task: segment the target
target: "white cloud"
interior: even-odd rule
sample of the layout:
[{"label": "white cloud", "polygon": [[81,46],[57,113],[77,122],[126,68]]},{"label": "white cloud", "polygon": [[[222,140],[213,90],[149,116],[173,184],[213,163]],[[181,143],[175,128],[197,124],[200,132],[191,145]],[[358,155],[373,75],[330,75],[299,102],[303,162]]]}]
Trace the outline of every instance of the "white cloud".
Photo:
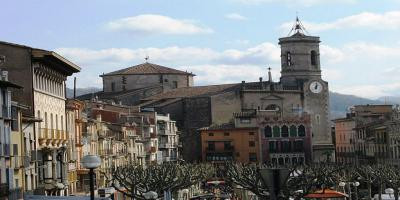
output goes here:
[{"label": "white cloud", "polygon": [[225,17],[225,18],[233,20],[247,20],[247,18],[237,13],[228,13],[230,14],[226,14]]},{"label": "white cloud", "polygon": [[[368,30],[396,30],[400,29],[400,11],[391,11],[380,14],[380,13],[363,12],[358,14],[345,17],[337,19],[331,22],[316,23],[304,21],[302,22],[306,29],[310,32],[318,32],[330,30],[348,29],[359,28],[368,28]],[[280,29],[284,31],[290,30],[293,25],[293,22],[286,22],[281,25]]]},{"label": "white cloud", "polygon": [[302,6],[311,6],[321,4],[333,4],[344,3],[348,4],[349,3],[354,3],[358,1],[356,0],[334,0],[336,1],[328,0],[234,0],[236,1],[247,4],[251,4],[270,3],[284,3],[289,5]]},{"label": "white cloud", "polygon": [[396,96],[400,95],[400,83],[390,83],[390,84],[364,85],[358,85],[334,88],[334,91],[336,91],[343,94],[355,95],[361,97],[373,99],[376,99],[380,97],[387,96]]},{"label": "white cloud", "polygon": [[214,31],[210,28],[200,26],[196,24],[191,20],[185,20],[175,19],[167,16],[151,14],[145,14],[136,16],[123,18],[112,21],[107,24],[107,28],[114,31],[123,31],[142,34],[180,34],[178,35],[187,34],[211,33]]},{"label": "white cloud", "polygon": [[[98,74],[113,71],[143,62],[146,55],[150,55],[150,62],[196,73],[196,85],[217,84],[239,82],[243,80],[248,81],[257,81],[260,76],[266,79],[268,66],[272,66],[274,80],[279,82],[280,70],[280,46],[267,42],[244,49],[228,49],[218,51],[210,48],[188,47],[181,47],[175,46],[163,48],[140,48],[136,49],[120,48],[112,48],[99,50],[76,48],[60,48],[55,51],[81,66],[83,70],[78,75],[82,81],[79,87],[94,86],[101,87],[101,82]],[[337,92],[356,95],[369,98],[377,98],[381,96],[393,96],[400,95],[400,80],[398,76],[400,69],[397,61],[400,56],[400,47],[394,46],[386,46],[363,42],[356,42],[337,47],[325,45],[320,45],[322,72],[323,78],[329,82],[330,88]]]}]

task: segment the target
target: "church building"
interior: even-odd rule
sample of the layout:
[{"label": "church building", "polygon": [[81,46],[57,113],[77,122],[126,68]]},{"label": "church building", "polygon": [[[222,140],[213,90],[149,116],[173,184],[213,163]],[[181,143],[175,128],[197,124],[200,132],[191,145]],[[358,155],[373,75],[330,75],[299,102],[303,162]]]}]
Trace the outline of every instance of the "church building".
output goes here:
[{"label": "church building", "polygon": [[[281,164],[288,164],[285,162],[316,161],[334,160],[334,148],[331,137],[329,123],[329,94],[328,83],[322,79],[321,75],[319,45],[320,41],[319,37],[307,35],[305,30],[298,18],[290,34],[291,35],[278,39],[281,47],[281,76],[279,82],[273,82],[270,71],[266,81],[253,82],[249,83],[244,82],[232,84],[183,88],[179,88],[146,98],[140,106],[153,108],[158,112],[168,112],[181,126],[183,142],[183,155],[189,160],[199,160],[204,153],[210,154],[219,152],[201,152],[201,146],[208,145],[208,141],[202,141],[200,135],[203,127],[234,123],[237,128],[252,127],[258,128],[261,155],[262,159],[258,158],[259,162],[275,162]],[[232,151],[233,156],[241,153]],[[212,155],[206,155],[208,159]],[[202,116],[200,120],[197,116]]]}]

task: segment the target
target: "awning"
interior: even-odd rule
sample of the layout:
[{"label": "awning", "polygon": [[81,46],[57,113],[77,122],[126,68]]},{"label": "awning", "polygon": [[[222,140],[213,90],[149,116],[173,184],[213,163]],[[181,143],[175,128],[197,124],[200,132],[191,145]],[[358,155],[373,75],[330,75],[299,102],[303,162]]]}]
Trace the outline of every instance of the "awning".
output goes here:
[{"label": "awning", "polygon": [[334,190],[328,189],[324,189],[326,190],[319,190],[305,196],[303,197],[308,199],[313,198],[321,199],[330,198],[340,198],[347,197],[349,196],[345,194]]}]

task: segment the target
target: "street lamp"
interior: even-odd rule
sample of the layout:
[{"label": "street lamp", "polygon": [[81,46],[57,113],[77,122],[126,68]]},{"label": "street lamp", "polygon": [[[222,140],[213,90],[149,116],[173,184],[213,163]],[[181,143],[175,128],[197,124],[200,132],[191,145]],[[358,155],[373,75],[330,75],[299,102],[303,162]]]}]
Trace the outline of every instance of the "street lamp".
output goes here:
[{"label": "street lamp", "polygon": [[390,188],[386,188],[388,189],[385,189],[385,193],[390,195],[389,196],[390,198],[393,193],[394,195],[394,189]]},{"label": "street lamp", "polygon": [[94,200],[94,169],[98,168],[101,164],[101,159],[96,155],[87,155],[83,157],[82,156],[81,163],[84,168],[85,168],[89,169],[90,183],[90,199],[93,200]]},{"label": "street lamp", "polygon": [[144,195],[145,199],[150,200],[154,200],[158,198],[158,194],[157,193],[153,191],[149,191],[149,192],[143,194],[143,197]]},{"label": "street lamp", "polygon": [[355,182],[352,183],[352,184],[355,188],[355,196],[356,200],[358,200],[358,186],[361,184],[357,181]]}]

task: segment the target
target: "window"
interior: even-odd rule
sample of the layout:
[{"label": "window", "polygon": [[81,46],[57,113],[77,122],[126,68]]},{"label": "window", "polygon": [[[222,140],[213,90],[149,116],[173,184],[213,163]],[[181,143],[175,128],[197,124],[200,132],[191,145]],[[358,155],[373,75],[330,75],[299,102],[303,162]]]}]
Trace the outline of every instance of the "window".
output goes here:
[{"label": "window", "polygon": [[18,121],[19,123],[18,116],[18,111],[17,107],[14,107],[14,105],[11,109],[11,115],[12,119],[13,119],[11,123],[11,127],[12,131],[18,131],[19,129],[19,125]]},{"label": "window", "polygon": [[228,132],[224,132],[224,136],[229,136],[231,134]]},{"label": "window", "polygon": [[273,129],[273,137],[280,137],[280,130],[279,126],[274,126]]},{"label": "window", "polygon": [[215,143],[213,142],[208,142],[207,150],[212,151],[216,150],[215,149]]},{"label": "window", "polygon": [[13,155],[16,156],[18,155],[18,144],[13,144]]},{"label": "window", "polygon": [[173,88],[178,88],[178,82],[177,81],[173,81]]},{"label": "window", "polygon": [[315,115],[316,123],[319,124],[320,124],[320,115],[316,114],[318,115]]},{"label": "window", "polygon": [[122,87],[123,92],[124,91],[126,91],[126,86],[124,84]]},{"label": "window", "polygon": [[303,152],[303,146],[304,148],[303,141],[301,140],[296,140],[294,143],[294,151],[297,152]]},{"label": "window", "polygon": [[163,75],[159,75],[159,83],[163,83]]},{"label": "window", "polygon": [[283,153],[287,153],[291,152],[291,146],[289,141],[282,141],[282,151]]},{"label": "window", "polygon": [[267,137],[272,137],[272,130],[270,126],[266,126],[264,129],[264,135],[267,139]]},{"label": "window", "polygon": [[286,53],[287,61],[287,66],[292,66],[292,57],[290,52],[288,52]]},{"label": "window", "polygon": [[249,145],[250,147],[254,147],[255,145],[255,141],[249,141]]},{"label": "window", "polygon": [[311,65],[315,65],[313,66],[317,65],[317,55],[316,51],[312,50],[311,53]]},{"label": "window", "polygon": [[297,127],[293,125],[291,125],[290,128],[290,137],[297,137]]},{"label": "window", "polygon": [[257,162],[257,154],[255,153],[249,153],[249,162]]},{"label": "window", "polygon": [[269,141],[268,145],[269,147],[269,153],[273,153],[277,152],[277,141]]},{"label": "window", "polygon": [[224,150],[233,150],[233,145],[232,147],[231,142],[224,142]]},{"label": "window", "polygon": [[288,127],[289,126],[283,125],[281,129],[281,130],[282,137],[288,137],[289,136],[289,132]]},{"label": "window", "polygon": [[254,135],[254,132],[249,132],[249,135],[252,136]]},{"label": "window", "polygon": [[164,82],[168,82],[168,79],[164,79]]},{"label": "window", "polygon": [[126,84],[127,83],[126,79],[127,80],[125,76],[122,76],[122,84]]},{"label": "window", "polygon": [[210,136],[214,136],[214,133],[211,132],[207,134]]},{"label": "window", "polygon": [[111,85],[111,91],[114,92],[115,90],[115,82],[112,82]]},{"label": "window", "polygon": [[298,133],[299,137],[304,137],[305,135],[305,127],[302,125],[301,124],[298,128]]}]

